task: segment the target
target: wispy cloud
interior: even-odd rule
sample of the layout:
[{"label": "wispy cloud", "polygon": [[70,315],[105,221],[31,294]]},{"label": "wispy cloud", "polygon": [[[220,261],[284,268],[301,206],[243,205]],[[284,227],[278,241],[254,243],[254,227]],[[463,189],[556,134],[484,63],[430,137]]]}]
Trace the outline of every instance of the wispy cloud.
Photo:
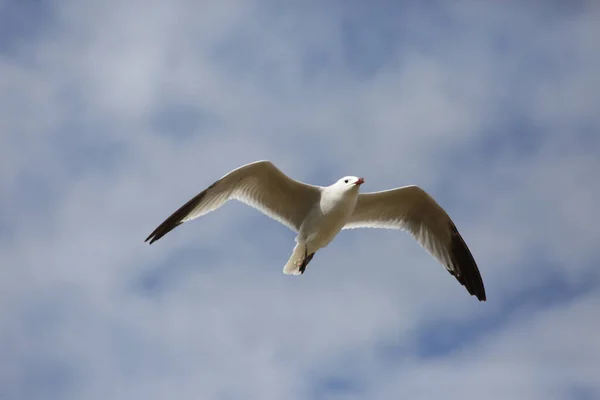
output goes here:
[{"label": "wispy cloud", "polygon": [[[11,1],[0,2],[0,266],[0,398],[186,398],[303,399],[427,397],[530,398],[592,398],[600,395],[594,367],[600,364],[600,344],[596,338],[599,285],[600,231],[595,223],[595,199],[599,198],[600,96],[599,8],[594,1],[529,5],[505,4],[402,5],[384,1],[369,5],[356,1],[283,5],[268,1],[178,2],[50,2],[40,5]],[[365,190],[371,191],[419,183],[446,208],[465,237],[482,271],[489,302],[479,304],[407,234],[389,231],[346,231],[317,256],[301,279],[282,275],[281,270],[293,246],[293,233],[248,207],[234,203],[176,230],[150,248],[142,242],[149,232],[178,206],[231,169],[257,159],[270,159],[293,178],[324,185],[345,174],[366,176]]]}]

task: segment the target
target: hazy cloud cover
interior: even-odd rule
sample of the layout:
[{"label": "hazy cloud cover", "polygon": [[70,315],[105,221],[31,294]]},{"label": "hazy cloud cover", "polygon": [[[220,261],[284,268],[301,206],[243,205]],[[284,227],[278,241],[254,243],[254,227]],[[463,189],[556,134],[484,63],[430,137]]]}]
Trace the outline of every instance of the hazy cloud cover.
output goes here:
[{"label": "hazy cloud cover", "polygon": [[[397,398],[584,399],[600,398],[600,233],[597,216],[600,162],[600,7],[593,1],[548,2],[244,1],[0,1],[0,399],[393,399]],[[345,231],[315,258],[300,279],[280,273],[293,247],[294,233],[250,208],[234,202],[149,246],[142,241],[172,211],[229,170],[257,159],[269,159],[295,179],[326,186],[342,175],[364,175],[366,192],[417,183],[432,194],[450,213],[478,261],[489,300],[479,303],[406,233],[380,230]]]}]

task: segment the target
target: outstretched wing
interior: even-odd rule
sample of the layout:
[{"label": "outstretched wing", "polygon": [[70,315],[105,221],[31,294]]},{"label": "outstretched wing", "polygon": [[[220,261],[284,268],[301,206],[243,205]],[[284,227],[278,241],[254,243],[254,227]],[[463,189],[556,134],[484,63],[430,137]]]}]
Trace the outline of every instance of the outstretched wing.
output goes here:
[{"label": "outstretched wing", "polygon": [[298,231],[310,209],[320,199],[320,187],[305,184],[290,178],[269,161],[257,161],[238,168],[230,172],[201,192],[177,210],[155,229],[147,238],[151,244],[181,224],[199,217],[218,208],[231,199],[236,199],[257,209],[293,230]]},{"label": "outstretched wing", "polygon": [[406,186],[399,188],[378,192],[360,194],[354,211],[344,229],[361,228],[377,228],[402,229],[411,233],[415,239],[451,273],[468,291],[471,295],[475,295],[481,302],[487,300],[482,279],[474,258],[450,217],[438,203],[422,189],[416,186]]}]

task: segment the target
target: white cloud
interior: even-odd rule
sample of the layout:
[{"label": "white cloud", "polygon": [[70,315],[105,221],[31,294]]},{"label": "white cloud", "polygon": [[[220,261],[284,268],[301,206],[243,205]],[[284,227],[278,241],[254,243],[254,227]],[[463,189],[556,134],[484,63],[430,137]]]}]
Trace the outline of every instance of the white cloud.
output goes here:
[{"label": "white cloud", "polygon": [[525,310],[517,315],[499,332],[488,335],[443,358],[436,358],[424,362],[418,359],[407,359],[402,366],[387,374],[378,392],[369,398],[388,398],[402,394],[419,397],[436,397],[450,393],[457,398],[475,396],[488,399],[498,399],[510,397],[545,398],[577,398],[576,394],[594,396],[600,389],[595,370],[600,352],[600,344],[594,333],[598,328],[596,319],[589,319],[599,304],[598,292],[544,311]]}]

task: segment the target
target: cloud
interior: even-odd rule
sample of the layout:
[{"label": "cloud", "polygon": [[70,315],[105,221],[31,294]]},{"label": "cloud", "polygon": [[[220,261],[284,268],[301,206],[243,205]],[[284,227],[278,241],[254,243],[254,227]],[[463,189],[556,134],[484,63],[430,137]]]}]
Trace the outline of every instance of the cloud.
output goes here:
[{"label": "cloud", "polygon": [[[595,48],[600,13],[594,2],[538,5],[408,6],[385,1],[368,7],[360,2],[307,3],[285,6],[271,2],[196,3],[183,0],[171,2],[96,3],[52,2],[40,10],[14,2],[1,3],[2,15],[28,16],[37,28],[26,31],[12,23],[0,43],[0,298],[0,393],[2,398],[246,398],[275,399],[392,398],[398,395],[417,396],[565,398],[598,396],[600,388],[592,373],[600,358],[594,316],[598,301],[597,244],[600,238],[593,216],[600,189],[597,180],[600,120],[593,105],[600,103],[600,58]],[[280,274],[293,246],[293,232],[237,202],[178,229],[149,248],[142,240],[168,213],[231,169],[257,159],[270,159],[294,178],[324,186],[346,173],[366,176],[365,191],[418,183],[432,194],[453,217],[480,266],[489,300],[479,304],[406,233],[387,231],[344,231],[330,246],[318,253],[301,280]]]},{"label": "cloud", "polygon": [[594,293],[575,300],[563,302],[555,307],[533,314],[528,310],[515,315],[502,330],[452,352],[445,358],[435,358],[425,361],[411,358],[400,368],[394,369],[380,387],[375,398],[387,398],[400,394],[408,394],[423,397],[439,397],[447,392],[457,397],[481,396],[485,398],[505,398],[509,396],[527,396],[533,398],[551,397],[568,398],[589,398],[599,391],[598,382],[593,371],[599,355],[599,349],[593,332],[597,329],[596,321],[589,317],[598,306],[598,294]]}]

